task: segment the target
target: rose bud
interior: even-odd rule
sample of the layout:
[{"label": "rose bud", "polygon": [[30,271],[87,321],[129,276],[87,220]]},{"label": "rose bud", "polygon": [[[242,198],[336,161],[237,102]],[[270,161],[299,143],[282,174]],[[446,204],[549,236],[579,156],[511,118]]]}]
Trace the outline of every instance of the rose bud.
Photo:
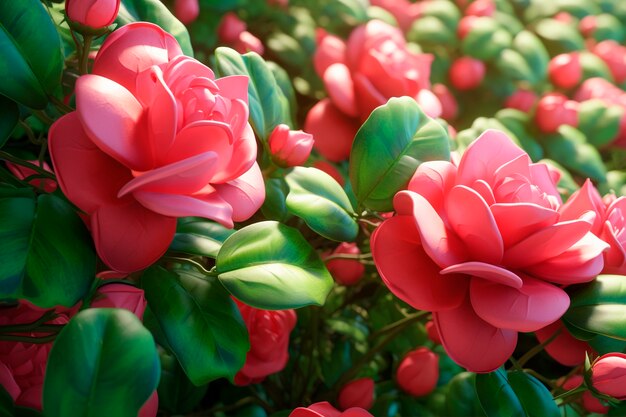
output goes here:
[{"label": "rose bud", "polygon": [[369,410],[373,404],[374,400],[374,382],[372,378],[361,378],[348,383],[343,387],[339,393],[338,400],[339,407],[343,410],[354,407],[357,407]]},{"label": "rose bud", "polygon": [[[609,410],[609,408],[601,403],[600,400],[595,397],[588,391],[584,391],[582,395],[582,404],[585,409],[589,412],[602,414],[606,414]],[[571,376],[563,383],[562,388],[567,391],[572,390],[581,386],[584,380],[582,375],[577,374]]]},{"label": "rose bud", "polygon": [[408,353],[401,362],[397,370],[396,378],[397,382],[401,389],[413,396],[418,397],[428,395],[435,389],[439,375],[439,359],[438,355],[427,348],[422,347]]},{"label": "rose bud", "polygon": [[[327,268],[337,283],[348,286],[353,285],[360,281],[365,271],[364,265],[356,259],[332,259],[326,262]],[[360,255],[361,253],[357,245],[353,243],[343,242],[329,255]]]},{"label": "rose bud", "polygon": [[289,415],[289,417],[374,417],[369,412],[361,408],[353,407],[341,412],[336,409],[327,401],[315,403],[306,408],[302,407],[299,407],[293,410]]},{"label": "rose bud", "polygon": [[537,94],[532,91],[520,89],[507,98],[505,102],[505,107],[519,110],[523,112],[529,112],[534,106],[538,99]]},{"label": "rose bud", "polygon": [[548,67],[548,71],[551,82],[557,87],[567,89],[577,86],[582,79],[583,73],[582,67],[580,61],[580,55],[575,52],[572,53],[560,54],[551,59]]},{"label": "rose bud", "polygon": [[602,59],[607,65],[616,83],[620,84],[626,80],[626,47],[613,40],[605,40],[600,42],[593,47],[592,52]]},{"label": "rose bud", "polygon": [[425,325],[426,330],[428,337],[433,343],[437,344],[441,344],[441,338],[435,324],[432,320],[429,320]]},{"label": "rose bud", "polygon": [[591,37],[595,31],[597,27],[597,17],[594,15],[588,15],[581,19],[578,27],[581,34],[585,37]]},{"label": "rose bud", "polygon": [[262,55],[264,51],[264,47],[260,39],[259,39],[251,33],[247,31],[243,31],[239,36],[239,40],[233,43],[233,48],[241,53],[252,52]]},{"label": "rose bud", "polygon": [[562,125],[568,125],[576,127],[578,124],[578,103],[572,100],[568,100],[565,96],[558,94],[547,94],[538,101],[535,117],[535,121],[538,127],[542,132],[549,133],[554,133]]},{"label": "rose bud", "polygon": [[112,283],[103,285],[99,287],[93,300],[89,306],[93,308],[121,308],[126,309],[133,313],[142,321],[146,305],[146,301],[143,290],[128,284],[116,283]]},{"label": "rose bud", "polygon": [[111,25],[117,16],[120,5],[120,0],[66,0],[65,6],[67,16],[71,22],[93,29],[100,29]]},{"label": "rose bud", "polygon": [[591,383],[594,389],[598,391],[599,393],[613,397],[619,400],[626,400],[626,354],[614,352],[606,354],[597,359],[592,365],[591,370]]},{"label": "rose bud", "polygon": [[481,61],[467,56],[456,59],[452,64],[449,71],[449,77],[453,86],[459,90],[469,90],[478,87],[481,83],[485,75],[486,69],[485,64]]},{"label": "rose bud", "polygon": [[246,30],[247,26],[245,22],[240,19],[235,13],[231,12],[224,15],[217,29],[218,38],[222,42],[228,44],[240,53],[245,53],[249,51],[253,51],[260,54],[264,53],[264,48],[260,40]]},{"label": "rose bud", "polygon": [[190,24],[196,20],[199,14],[200,10],[198,0],[175,0],[174,9],[174,13],[176,18],[186,25]]},{"label": "rose bud", "polygon": [[552,18],[555,20],[564,23],[568,24],[573,22],[574,18],[573,17],[570,13],[566,12],[559,12]]},{"label": "rose bud", "polygon": [[469,5],[465,11],[464,15],[468,16],[489,17],[495,13],[496,9],[496,3],[492,0],[476,0]]},{"label": "rose bud", "polygon": [[273,161],[278,165],[282,167],[288,167],[299,166],[305,163],[309,156],[313,146],[314,140],[312,135],[301,130],[292,130],[285,124],[279,124],[273,130],[269,138],[269,145]]}]

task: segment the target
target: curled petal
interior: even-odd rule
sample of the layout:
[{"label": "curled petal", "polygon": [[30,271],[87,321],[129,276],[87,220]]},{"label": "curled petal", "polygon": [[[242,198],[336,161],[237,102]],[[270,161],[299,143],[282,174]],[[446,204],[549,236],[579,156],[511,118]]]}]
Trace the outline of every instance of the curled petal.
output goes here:
[{"label": "curled petal", "polygon": [[353,74],[353,79],[355,92],[355,96],[360,115],[360,120],[365,120],[374,109],[386,103],[387,102],[387,98],[377,90],[368,78],[359,73]]},{"label": "curled petal", "polygon": [[517,341],[517,332],[513,330],[497,328],[481,319],[473,310],[468,297],[460,306],[454,309],[433,313],[433,318],[442,340],[442,344],[450,357],[458,364],[464,367],[470,372],[485,373],[493,371],[505,363],[514,351]]},{"label": "curled petal", "polygon": [[325,72],[328,67],[336,63],[340,63],[345,64],[345,60],[346,44],[342,39],[336,36],[327,34],[323,34],[319,42],[315,53],[313,57],[313,61],[316,72],[321,77]]},{"label": "curled petal", "polygon": [[248,100],[248,89],[249,79],[247,76],[237,75],[233,75],[220,78],[215,81],[216,85],[220,88],[219,92],[221,96],[223,96],[232,100],[240,100],[244,102],[247,108]]},{"label": "curled petal", "polygon": [[574,338],[560,320],[555,322],[536,331],[535,334],[540,343],[544,343],[558,331],[558,334],[552,341],[545,346],[545,350],[551,357],[564,366],[577,366],[584,362],[586,352],[591,352],[592,350],[588,343]]},{"label": "curled petal", "polygon": [[429,258],[421,244],[414,222],[410,216],[396,216],[385,221],[375,230],[371,240],[371,248],[375,263],[383,281],[394,294],[415,308],[434,311],[438,311],[453,308],[459,305],[465,297],[467,282],[465,277],[455,274],[450,274],[443,277],[439,275],[439,267]]},{"label": "curled petal", "polygon": [[505,248],[508,248],[525,238],[543,229],[556,223],[559,218],[559,214],[554,210],[543,207],[535,204],[525,203],[495,203],[490,208],[502,237]]},{"label": "curled petal", "polygon": [[516,274],[506,269],[493,265],[481,262],[466,262],[459,264],[453,265],[442,270],[440,273],[444,275],[451,273],[470,275],[476,277],[482,278],[493,283],[499,284],[519,289],[521,288],[523,283],[521,278]]},{"label": "curled petal", "polygon": [[411,179],[408,185],[408,190],[415,192],[423,196],[437,212],[443,212],[444,206],[444,197],[454,185],[457,169],[453,164],[447,161],[430,161],[420,164]]},{"label": "curled petal", "polygon": [[340,63],[336,63],[327,68],[323,75],[325,86],[334,105],[342,112],[351,117],[358,117],[358,112],[355,97],[354,88],[350,72],[346,65]]},{"label": "curled petal", "polygon": [[559,210],[561,221],[575,220],[585,213],[591,211],[597,213],[592,229],[595,234],[599,234],[602,227],[605,209],[602,199],[600,195],[589,179],[587,179],[581,188],[572,194],[565,204]]},{"label": "curled petal", "polygon": [[470,290],[470,297],[474,311],[484,320],[497,327],[526,332],[535,331],[559,319],[565,312],[569,306],[569,297],[562,289],[543,281],[524,276],[522,288],[516,288],[477,278],[471,279]]},{"label": "curled petal", "polygon": [[246,220],[252,216],[263,204],[265,197],[265,187],[262,174],[256,161],[248,171],[243,174],[236,179],[224,184],[217,184],[214,186],[220,197],[228,203],[232,208],[232,220],[238,222]]}]

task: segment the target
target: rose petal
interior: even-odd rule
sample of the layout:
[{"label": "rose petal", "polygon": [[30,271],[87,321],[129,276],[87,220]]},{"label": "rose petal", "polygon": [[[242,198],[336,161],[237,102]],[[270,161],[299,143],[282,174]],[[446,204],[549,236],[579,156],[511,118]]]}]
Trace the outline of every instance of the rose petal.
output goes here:
[{"label": "rose petal", "polygon": [[[604,241],[608,243],[610,247],[604,255],[605,264],[604,269],[604,273],[626,274],[626,249],[623,245],[617,238],[610,222],[606,221],[603,226],[600,236]],[[626,199],[624,199],[625,203]]]},{"label": "rose petal", "polygon": [[493,265],[480,262],[466,262],[459,264],[453,265],[440,271],[440,274],[445,275],[450,273],[470,275],[484,279],[494,283],[503,285],[518,289],[522,287],[522,279],[516,274],[506,269]]},{"label": "rose petal", "polygon": [[423,88],[417,93],[416,100],[421,108],[427,116],[433,118],[437,118],[441,116],[443,112],[443,106],[439,98],[431,91],[427,89]]},{"label": "rose petal", "polygon": [[18,398],[21,393],[20,387],[15,380],[11,371],[1,360],[0,362],[0,384],[8,393],[14,401]]},{"label": "rose petal", "polygon": [[501,236],[494,218],[488,206],[482,197],[475,191],[470,188],[461,185],[457,185],[451,189],[447,196],[446,203],[446,210],[450,225],[465,244],[467,250],[472,258],[486,263],[499,264],[502,259],[504,248]]},{"label": "rose petal", "polygon": [[220,89],[219,94],[224,97],[234,100],[240,100],[244,102],[247,108],[248,102],[248,89],[249,79],[247,76],[239,75],[233,75],[220,78],[214,81]]},{"label": "rose petal", "polygon": [[471,279],[470,288],[470,298],[474,311],[484,320],[496,327],[510,329],[525,332],[535,331],[559,319],[565,312],[569,306],[569,297],[562,289],[543,281],[528,277],[523,277],[523,284],[521,288],[515,288],[478,278]]},{"label": "rose petal", "polygon": [[558,176],[560,176],[559,172],[550,168],[547,164],[543,163],[530,164],[531,182],[537,186],[552,199],[556,202],[556,207],[563,203],[559,192],[557,188]]},{"label": "rose petal", "polygon": [[77,112],[72,112],[59,119],[51,126],[48,137],[51,157],[60,186],[67,198],[86,213],[91,213],[101,206],[114,204],[118,203],[117,193],[122,186],[133,178],[129,170],[99,149],[89,138],[82,128]]},{"label": "rose petal", "polygon": [[232,207],[232,220],[238,222],[246,220],[252,216],[263,204],[265,197],[265,187],[261,171],[256,161],[248,171],[241,175],[236,179],[224,184],[217,184],[214,186],[220,197]]},{"label": "rose petal", "polygon": [[443,212],[444,204],[444,197],[454,185],[457,169],[453,164],[447,161],[430,161],[420,164],[411,179],[408,185],[408,190],[415,192],[423,196],[437,212]]},{"label": "rose petal", "polygon": [[428,257],[420,243],[420,239],[413,220],[410,216],[396,216],[383,222],[375,231],[371,239],[371,247],[374,260],[381,277],[390,290],[401,299],[417,309],[437,311],[453,308],[459,305],[465,297],[467,283],[464,277],[453,274],[443,277],[439,276],[439,267]]},{"label": "rose petal", "polygon": [[337,162],[345,160],[349,157],[353,141],[359,126],[357,121],[346,116],[335,107],[329,99],[324,99],[313,106],[307,115],[303,131],[313,134],[314,140],[314,148],[324,157],[332,162]]},{"label": "rose petal", "polygon": [[481,319],[473,310],[468,297],[460,306],[454,309],[433,313],[433,318],[442,340],[442,344],[450,357],[458,364],[464,367],[470,372],[485,373],[493,371],[505,363],[514,351],[517,341],[517,331],[497,328]]},{"label": "rose petal", "polygon": [[334,105],[342,112],[351,117],[358,117],[358,111],[355,99],[354,87],[349,69],[343,63],[336,63],[329,66],[323,74],[323,80],[327,91]]},{"label": "rose petal", "polygon": [[553,358],[562,365],[571,367],[582,364],[585,359],[585,353],[592,351],[591,347],[585,342],[574,338],[569,332],[560,320],[555,322],[536,331],[535,334],[540,343],[544,343],[558,331],[560,332],[550,343],[545,346],[545,351]]},{"label": "rose petal", "polygon": [[323,34],[320,42],[319,40],[313,59],[314,68],[320,77],[324,74],[327,68],[333,64],[337,63],[341,63],[345,64],[345,58],[346,44],[342,39],[336,36],[327,34]]},{"label": "rose petal", "polygon": [[165,163],[165,157],[174,142],[176,135],[178,116],[178,108],[174,96],[164,81],[162,71],[156,67],[149,72],[152,83],[151,87],[152,93],[152,100],[148,105],[148,112],[147,112],[150,140],[145,142],[150,145],[150,149],[146,146],[145,152],[151,152],[152,156],[150,160],[156,161],[157,166]]},{"label": "rose petal", "polygon": [[386,103],[388,99],[380,93],[366,77],[361,74],[357,73],[353,74],[353,78],[355,93],[355,99],[359,110],[360,118],[363,122],[367,118],[374,109]]},{"label": "rose petal", "polygon": [[500,233],[502,237],[505,249],[517,243],[521,240],[557,222],[559,218],[559,214],[554,210],[543,207],[535,204],[521,203],[496,203],[490,207]]},{"label": "rose petal", "polygon": [[561,221],[574,220],[578,219],[583,214],[589,211],[593,211],[597,213],[592,229],[593,234],[599,234],[603,223],[605,208],[600,195],[589,179],[587,179],[581,188],[572,194],[565,204],[559,210]]},{"label": "rose petal", "polygon": [[91,226],[96,248],[101,259],[110,267],[117,271],[124,272],[131,272],[143,269],[151,265],[165,253],[174,236],[176,225],[176,218],[164,216],[154,212],[133,201],[128,204],[123,204],[100,207],[91,217]]},{"label": "rose petal", "polygon": [[433,261],[442,268],[452,265],[464,262],[466,259],[466,250],[461,240],[455,235],[453,231],[448,229],[439,215],[425,198],[418,194],[410,191],[401,191],[394,196],[394,206],[398,213],[403,213],[410,214],[415,221],[424,250]]}]

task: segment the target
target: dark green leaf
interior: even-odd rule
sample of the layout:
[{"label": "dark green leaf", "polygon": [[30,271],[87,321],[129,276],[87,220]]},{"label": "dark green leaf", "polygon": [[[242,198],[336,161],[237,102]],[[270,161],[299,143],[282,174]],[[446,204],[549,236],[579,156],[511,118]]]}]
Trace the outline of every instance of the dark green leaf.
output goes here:
[{"label": "dark green leaf", "polygon": [[394,195],[405,187],[421,162],[432,160],[449,160],[449,149],[447,133],[439,123],[427,117],[414,100],[408,97],[391,98],[388,103],[374,110],[358,131],[353,144],[350,158],[349,175],[358,204],[371,209],[381,211],[389,211],[393,209],[392,200]]},{"label": "dark green leaf", "polygon": [[316,168],[296,167],[284,177],[290,189],[286,199],[286,205],[288,210],[295,215],[303,219],[309,227],[317,233],[331,240],[340,241],[354,241],[359,230],[350,201],[344,190],[331,176]]},{"label": "dark green leaf", "polygon": [[448,29],[443,21],[436,17],[432,16],[425,16],[415,20],[407,34],[407,39],[410,41],[422,44],[423,43],[431,43],[441,45],[448,45],[453,44],[456,40],[456,36],[455,32]]},{"label": "dark green leaf", "polygon": [[241,318],[239,311],[234,302],[216,279],[212,277],[206,277],[195,270],[178,269],[174,271],[168,271],[159,266],[153,266],[144,272],[141,283],[152,312],[156,318],[170,347],[190,380],[197,385],[202,385],[221,377],[226,377],[232,380],[237,371],[243,366],[249,346],[247,330]]},{"label": "dark green leaf", "polygon": [[217,272],[222,283],[235,297],[252,306],[264,309],[283,309],[300,307],[311,304],[322,305],[333,284],[333,280],[317,253],[297,230],[273,221],[267,221],[250,225],[240,230],[226,240],[217,257]]},{"label": "dark green leaf", "polygon": [[208,384],[198,387],[193,384],[186,375],[174,355],[160,349],[159,353],[161,365],[161,377],[158,388],[159,404],[159,408],[173,414],[186,414],[192,411],[199,403],[207,392]]},{"label": "dark green leaf", "polygon": [[0,417],[14,417],[14,405],[12,397],[2,385],[0,385]]},{"label": "dark green leaf", "polygon": [[480,416],[484,414],[476,393],[475,384],[476,374],[469,372],[461,372],[452,378],[447,385],[445,404],[446,410],[446,415],[450,417]]},{"label": "dark green leaf", "polygon": [[473,27],[462,40],[461,47],[464,54],[483,61],[494,59],[498,57],[505,49],[510,47],[512,42],[512,36],[508,31],[500,27],[496,20],[489,17],[479,17]]},{"label": "dark green leaf", "polygon": [[613,77],[607,65],[601,58],[594,54],[590,52],[586,51],[581,51],[579,54],[580,63],[583,71],[582,79],[587,80],[585,79],[596,77],[600,77],[613,82]]},{"label": "dark green leaf", "polygon": [[212,221],[203,218],[195,217],[178,218],[176,234],[173,241],[170,246],[170,250],[182,252],[190,254],[215,258],[223,242],[236,231],[232,229],[228,229],[221,225]]},{"label": "dark green leaf", "polygon": [[61,41],[54,24],[40,0],[22,0],[18,1],[4,1],[0,2],[0,63],[0,94],[26,106],[42,110],[48,104],[47,93],[51,93],[60,83],[63,66],[63,59]]},{"label": "dark green leaf", "polygon": [[589,144],[584,134],[577,129],[567,125],[563,125],[558,128],[558,133],[550,136],[545,139],[545,146],[546,156],[561,163],[567,168],[583,176],[589,177],[595,181],[602,182],[606,181],[606,168],[597,149]]},{"label": "dark green leaf", "polygon": [[17,103],[5,97],[0,95],[0,148],[4,145],[10,136],[18,122],[19,116],[19,109]]},{"label": "dark green leaf", "polygon": [[263,215],[268,219],[284,222],[292,215],[287,211],[286,199],[289,189],[284,179],[285,178],[269,178],[265,180],[265,191],[266,193],[264,202],[261,208]]},{"label": "dark green leaf", "polygon": [[98,417],[103,416],[136,417],[141,407],[157,387],[160,374],[159,360],[154,341],[149,331],[145,329],[137,317],[125,309],[98,309],[86,309],[74,316],[59,334],[49,355],[43,392],[43,406],[46,417]]},{"label": "dark green leaf", "polygon": [[116,22],[120,25],[125,25],[132,22],[139,21],[148,21],[156,24],[175,37],[180,45],[182,50],[185,55],[193,57],[193,51],[189,35],[185,25],[178,20],[160,0],[122,0]]},{"label": "dark green leaf", "polygon": [[544,80],[547,74],[547,70],[550,57],[546,49],[536,35],[528,31],[524,30],[517,34],[513,41],[513,48],[523,57],[526,64],[529,68],[532,74],[530,80],[534,80],[535,82]]},{"label": "dark green leaf", "polygon": [[508,373],[509,383],[517,396],[524,410],[525,416],[532,417],[560,417],[560,412],[550,392],[541,382],[531,375],[521,371],[512,371]]},{"label": "dark green leaf", "polygon": [[536,82],[535,75],[529,64],[520,53],[512,49],[506,49],[501,53],[496,62],[498,69],[509,78],[516,81],[526,81],[532,83]]}]

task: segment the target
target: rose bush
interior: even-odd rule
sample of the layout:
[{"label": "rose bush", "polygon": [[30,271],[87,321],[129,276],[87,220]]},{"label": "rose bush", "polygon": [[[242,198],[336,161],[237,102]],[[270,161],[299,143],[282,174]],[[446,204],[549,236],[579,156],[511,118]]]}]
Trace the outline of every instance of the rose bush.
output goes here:
[{"label": "rose bush", "polygon": [[97,251],[104,262],[115,270],[129,272],[146,268],[163,254],[174,237],[177,217],[190,216],[206,217],[233,228],[233,222],[247,219],[259,208],[265,196],[261,173],[256,161],[256,142],[248,121],[247,78],[239,76],[217,79],[209,68],[191,58],[184,56],[176,40],[156,25],[141,22],[125,25],[107,38],[95,59],[92,73],[78,78],[76,85],[77,110],[64,116],[54,123],[49,132],[50,152],[60,186],[66,196],[87,215]]},{"label": "rose bush", "polygon": [[381,278],[393,293],[416,309],[431,310],[446,352],[459,364],[474,372],[489,372],[501,366],[514,351],[518,332],[536,331],[560,318],[569,307],[569,297],[559,286],[591,281],[603,268],[603,253],[609,246],[591,232],[595,215],[589,212],[569,218],[563,214],[561,199],[546,164],[532,164],[527,154],[500,132],[487,131],[468,147],[457,166],[449,162],[427,162],[420,165],[405,191],[399,192],[393,200],[397,215],[383,223],[372,236],[371,248]]}]

